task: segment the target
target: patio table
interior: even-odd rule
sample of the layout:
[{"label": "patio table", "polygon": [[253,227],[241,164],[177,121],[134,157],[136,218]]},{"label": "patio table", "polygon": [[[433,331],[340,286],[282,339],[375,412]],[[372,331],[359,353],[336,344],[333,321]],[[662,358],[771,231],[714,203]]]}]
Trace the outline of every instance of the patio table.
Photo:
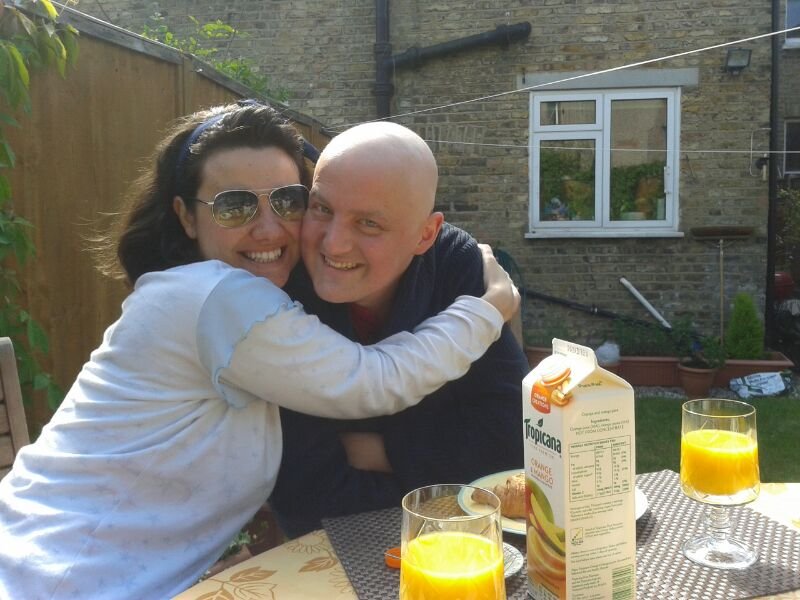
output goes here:
[{"label": "patio table", "polygon": [[[238,564],[199,583],[177,596],[175,600],[206,600],[227,598],[289,600],[322,598],[327,599],[354,600],[358,597],[332,544],[331,538],[325,530],[318,530],[283,544]],[[800,483],[767,483],[762,485],[760,497],[748,506],[762,515],[780,523],[796,532],[800,532]],[[800,600],[800,589],[791,592],[759,597],[783,600]]]}]

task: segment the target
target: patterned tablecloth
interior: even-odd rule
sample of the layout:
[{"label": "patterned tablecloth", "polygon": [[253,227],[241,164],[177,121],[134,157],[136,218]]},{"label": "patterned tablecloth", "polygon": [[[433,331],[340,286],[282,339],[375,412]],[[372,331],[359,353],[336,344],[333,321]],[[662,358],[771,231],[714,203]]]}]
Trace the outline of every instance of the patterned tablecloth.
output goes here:
[{"label": "patterned tablecloth", "polygon": [[[176,597],[176,600],[290,600],[322,598],[357,600],[355,593],[333,549],[326,532],[319,530],[298,538],[234,566],[194,586]],[[782,524],[800,531],[800,483],[763,483],[760,496],[750,507]],[[782,600],[800,600],[800,590],[769,597]]]}]

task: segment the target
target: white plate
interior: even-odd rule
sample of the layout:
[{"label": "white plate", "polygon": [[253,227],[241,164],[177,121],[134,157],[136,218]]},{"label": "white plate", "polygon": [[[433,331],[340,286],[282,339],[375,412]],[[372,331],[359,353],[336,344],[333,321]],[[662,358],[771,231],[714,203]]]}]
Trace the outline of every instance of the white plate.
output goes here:
[{"label": "white plate", "polygon": [[643,491],[637,487],[635,489],[635,515],[636,521],[645,514],[649,508],[649,503],[647,498]]},{"label": "white plate", "polygon": [[[471,482],[470,486],[492,490],[495,485],[504,484],[507,478],[521,472],[520,468],[488,475]],[[458,496],[458,504],[464,512],[471,515],[484,514],[488,511],[488,507],[473,501],[465,488]],[[502,516],[501,525],[504,532],[526,535],[526,524],[524,518],[514,519]],[[645,494],[636,486],[635,491],[635,517],[638,521],[649,509],[649,503]]]},{"label": "white plate", "polygon": [[[520,473],[523,469],[512,469],[512,470],[495,473],[479,478],[468,485],[475,487],[479,487],[492,490],[494,486],[504,484],[507,478],[516,474]],[[471,493],[465,488],[458,495],[458,503],[464,512],[471,515],[485,514],[489,510],[488,506],[474,502],[471,498]],[[501,515],[501,521],[502,531],[510,533],[524,535],[526,534],[526,524],[524,518],[513,519]]]},{"label": "white plate", "polygon": [[504,565],[504,577],[507,578],[517,574],[523,566],[525,562],[525,558],[519,550],[513,546],[505,542],[503,543]]}]

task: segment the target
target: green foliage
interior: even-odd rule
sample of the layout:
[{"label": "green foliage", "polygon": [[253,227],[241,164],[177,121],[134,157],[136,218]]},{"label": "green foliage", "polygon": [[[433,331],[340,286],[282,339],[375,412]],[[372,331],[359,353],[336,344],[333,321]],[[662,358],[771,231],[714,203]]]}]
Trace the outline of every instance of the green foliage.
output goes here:
[{"label": "green foliage", "polygon": [[716,338],[698,336],[688,319],[683,318],[675,321],[671,330],[655,325],[651,326],[620,320],[614,322],[613,340],[620,346],[620,354],[624,356],[671,356],[678,357],[684,365],[700,368],[719,368],[725,361],[725,350]]},{"label": "green foliage", "polygon": [[[663,175],[664,163],[660,161],[651,163],[626,166],[620,166],[611,168],[610,189],[611,218],[618,221],[624,212],[636,212],[639,208],[636,204],[636,195],[639,182],[648,179],[656,179],[661,181],[659,189],[663,190]],[[648,218],[655,218],[654,214]]]},{"label": "green foliage", "polygon": [[734,359],[748,359],[757,360],[762,358],[764,353],[764,329],[759,319],[754,301],[748,294],[742,292],[736,295],[732,313],[725,334],[725,347],[728,357]]},{"label": "green foliage", "polygon": [[726,357],[726,352],[724,346],[717,338],[711,337],[701,337],[699,338],[692,338],[686,342],[684,351],[680,354],[681,364],[690,367],[702,369],[718,369],[724,365]]},{"label": "green foliage", "polygon": [[250,59],[241,56],[233,58],[221,57],[221,44],[229,45],[236,38],[244,38],[248,35],[219,20],[202,24],[194,17],[189,16],[194,32],[187,37],[181,37],[170,30],[163,16],[157,12],[150,17],[151,25],[145,25],[142,35],[147,38],[164,44],[190,54],[208,63],[221,72],[255,91],[259,96],[284,101],[288,98],[288,93],[284,88],[272,88],[268,77],[259,73],[258,68]]},{"label": "green foliage", "polygon": [[[567,149],[542,150],[540,157],[540,196],[543,206],[553,198],[558,198],[567,204],[568,218],[588,218],[594,207],[594,196],[589,197],[590,205],[581,198],[571,201],[564,197],[564,179],[594,185],[594,176],[593,165],[582,164],[580,151]],[[646,180],[656,180],[658,189],[663,191],[663,160],[650,163],[612,167],[610,177],[610,194],[611,218],[618,221],[623,213],[640,211],[641,207],[636,204],[639,183]],[[655,218],[655,198],[642,198],[651,204],[649,218]]]},{"label": "green foliage", "polygon": [[5,127],[19,127],[19,122],[12,113],[20,109],[27,114],[31,111],[30,88],[30,74],[33,69],[55,68],[63,78],[68,67],[74,65],[77,55],[77,29],[57,22],[57,13],[50,0],[21,0],[12,7],[0,1],[0,335],[11,337],[14,343],[24,400],[30,402],[32,391],[44,391],[50,408],[56,408],[64,395],[50,375],[42,370],[37,358],[49,351],[48,337],[41,327],[17,301],[21,290],[17,272],[36,252],[30,235],[31,223],[16,214],[13,208],[13,196],[7,173],[15,165],[16,157],[5,135]]},{"label": "green foliage", "polygon": [[620,354],[624,356],[676,356],[679,352],[679,348],[685,335],[683,330],[689,327],[684,320],[675,325],[672,331],[656,325],[649,326],[622,320],[614,320],[612,340],[620,346]]}]

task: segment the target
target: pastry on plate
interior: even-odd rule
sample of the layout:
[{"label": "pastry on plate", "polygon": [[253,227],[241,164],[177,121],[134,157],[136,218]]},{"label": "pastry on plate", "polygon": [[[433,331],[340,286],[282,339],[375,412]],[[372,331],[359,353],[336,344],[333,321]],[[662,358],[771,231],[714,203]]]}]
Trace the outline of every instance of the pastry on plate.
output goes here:
[{"label": "pastry on plate", "polygon": [[[526,516],[525,495],[526,491],[524,473],[520,472],[512,476],[509,476],[503,484],[498,484],[493,487],[492,492],[500,499],[501,507],[501,513],[504,517],[513,518],[523,518]],[[481,488],[474,490],[471,497],[474,502],[481,504],[488,504],[488,497]]]}]

